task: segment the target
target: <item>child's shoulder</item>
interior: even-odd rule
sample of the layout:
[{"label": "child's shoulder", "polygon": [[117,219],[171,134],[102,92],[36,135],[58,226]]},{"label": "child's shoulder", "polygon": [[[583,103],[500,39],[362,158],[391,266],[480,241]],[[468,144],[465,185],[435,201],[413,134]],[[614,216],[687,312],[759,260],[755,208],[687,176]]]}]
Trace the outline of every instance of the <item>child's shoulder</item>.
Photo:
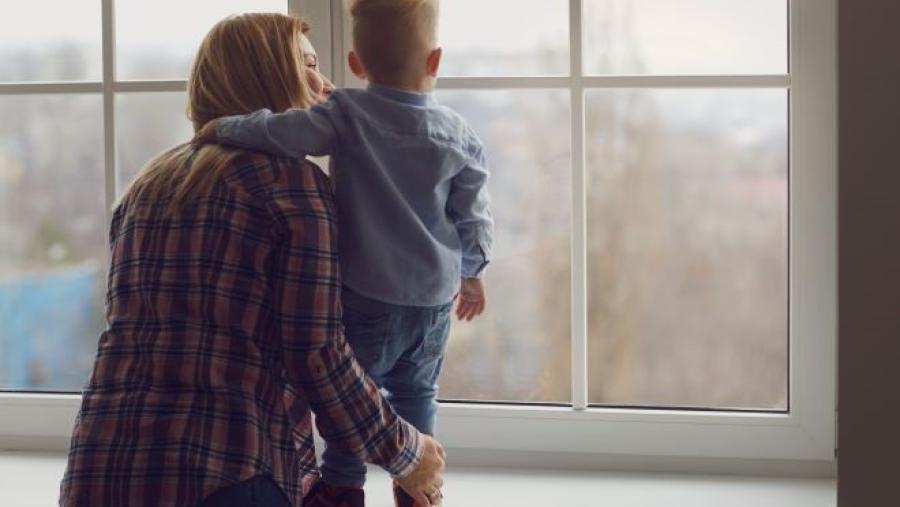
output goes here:
[{"label": "child's shoulder", "polygon": [[447,106],[439,105],[436,108],[445,119],[453,132],[453,136],[457,141],[471,150],[477,149],[481,146],[482,142],[478,135],[465,118],[457,111]]},{"label": "child's shoulder", "polygon": [[331,99],[343,105],[345,111],[352,115],[355,110],[369,122],[376,123],[382,130],[401,132],[407,134],[413,133],[439,139],[465,151],[477,151],[482,143],[475,131],[461,114],[451,108],[436,102],[423,107],[396,107],[395,103],[367,90],[346,88],[337,90],[332,95]]}]

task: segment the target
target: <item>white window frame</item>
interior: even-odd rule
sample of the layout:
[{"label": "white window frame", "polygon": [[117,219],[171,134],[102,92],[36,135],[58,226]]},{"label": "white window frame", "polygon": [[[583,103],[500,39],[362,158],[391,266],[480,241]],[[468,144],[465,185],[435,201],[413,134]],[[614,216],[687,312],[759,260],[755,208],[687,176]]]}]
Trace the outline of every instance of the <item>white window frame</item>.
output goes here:
[{"label": "white window frame", "polygon": [[[836,311],[836,79],[836,0],[790,0],[790,73],[758,76],[586,76],[582,72],[582,0],[570,0],[570,76],[513,78],[441,78],[439,89],[568,89],[571,95],[572,125],[572,390],[572,407],[445,404],[440,407],[440,439],[449,450],[480,452],[485,464],[491,464],[490,454],[535,453],[567,457],[554,461],[586,464],[611,462],[602,456],[659,457],[706,461],[716,471],[747,460],[833,464],[835,455]],[[785,413],[590,408],[587,390],[587,236],[584,91],[597,88],[770,88],[790,90],[790,244],[789,409]],[[107,209],[111,209],[116,193],[114,99],[117,93],[185,91],[186,81],[116,81],[113,0],[102,0],[103,30],[103,78],[101,82],[0,84],[0,94],[102,93],[103,101]],[[0,394],[0,449],[65,450],[80,399],[76,394]],[[340,86],[358,85],[343,63],[349,42],[348,20],[339,0],[288,0],[289,12],[302,13],[314,26],[310,36],[319,53],[322,70]]]}]

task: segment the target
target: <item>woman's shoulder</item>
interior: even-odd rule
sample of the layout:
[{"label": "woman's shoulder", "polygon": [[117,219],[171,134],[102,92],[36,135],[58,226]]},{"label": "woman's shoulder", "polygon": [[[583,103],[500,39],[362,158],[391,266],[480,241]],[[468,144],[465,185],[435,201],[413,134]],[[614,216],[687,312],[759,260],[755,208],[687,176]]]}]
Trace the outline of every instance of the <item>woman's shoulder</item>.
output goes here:
[{"label": "woman's shoulder", "polygon": [[254,194],[261,193],[269,193],[272,189],[297,188],[304,188],[310,191],[328,183],[328,177],[317,165],[307,160],[281,157],[258,152],[247,151],[235,158],[231,169],[225,179],[233,184],[237,184]]},{"label": "woman's shoulder", "polygon": [[330,179],[316,164],[307,160],[282,157],[256,152],[247,152],[243,153],[235,159],[227,180],[229,184],[238,187],[241,191],[266,204],[278,208],[289,206],[314,207],[328,213],[333,211],[333,195]]}]

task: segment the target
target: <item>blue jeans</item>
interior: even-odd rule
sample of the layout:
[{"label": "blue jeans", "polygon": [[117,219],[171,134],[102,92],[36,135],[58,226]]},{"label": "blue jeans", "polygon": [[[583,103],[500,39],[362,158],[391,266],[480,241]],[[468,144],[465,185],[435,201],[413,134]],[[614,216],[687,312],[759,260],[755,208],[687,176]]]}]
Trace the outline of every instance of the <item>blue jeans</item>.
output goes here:
[{"label": "blue jeans", "polygon": [[[364,297],[345,288],[342,295],[343,317],[346,337],[358,361],[375,383],[381,387],[385,396],[397,414],[422,432],[430,435],[434,434],[437,409],[438,378],[440,374],[450,328],[452,303],[431,307],[397,306]],[[324,482],[338,486],[359,486],[366,481],[366,465],[355,455],[326,444],[321,470]]]},{"label": "blue jeans", "polygon": [[197,507],[291,507],[291,503],[277,484],[270,476],[257,476],[233,485],[222,488],[213,493],[201,502]]}]

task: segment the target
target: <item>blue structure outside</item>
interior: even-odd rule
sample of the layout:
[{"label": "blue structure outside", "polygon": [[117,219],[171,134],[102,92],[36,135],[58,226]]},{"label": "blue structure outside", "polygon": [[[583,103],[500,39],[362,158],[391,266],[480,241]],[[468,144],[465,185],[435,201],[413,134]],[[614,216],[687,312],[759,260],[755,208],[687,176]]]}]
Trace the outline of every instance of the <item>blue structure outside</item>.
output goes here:
[{"label": "blue structure outside", "polygon": [[92,363],[98,336],[103,324],[98,265],[84,264],[57,270],[20,274],[0,278],[0,384],[0,390],[51,390],[72,391],[79,390],[86,380]]}]

